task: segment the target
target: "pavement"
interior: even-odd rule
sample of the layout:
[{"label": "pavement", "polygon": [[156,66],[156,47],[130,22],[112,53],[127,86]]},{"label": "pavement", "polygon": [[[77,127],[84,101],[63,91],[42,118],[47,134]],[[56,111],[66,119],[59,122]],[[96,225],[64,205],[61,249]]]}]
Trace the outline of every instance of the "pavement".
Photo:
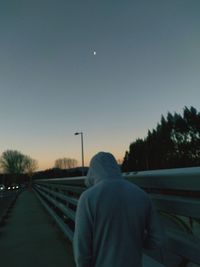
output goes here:
[{"label": "pavement", "polygon": [[72,248],[70,241],[68,241],[54,223],[32,191],[24,191],[19,195],[15,204],[4,226],[0,228],[0,265],[3,267],[30,267],[34,266],[41,267],[47,266],[48,267],[75,267]]}]

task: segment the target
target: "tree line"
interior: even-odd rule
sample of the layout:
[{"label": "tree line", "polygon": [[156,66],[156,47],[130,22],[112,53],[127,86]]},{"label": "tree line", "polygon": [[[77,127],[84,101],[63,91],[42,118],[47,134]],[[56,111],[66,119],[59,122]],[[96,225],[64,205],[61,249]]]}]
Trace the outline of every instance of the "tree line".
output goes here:
[{"label": "tree line", "polygon": [[78,162],[77,161],[76,159],[69,158],[63,157],[65,158],[60,158],[56,160],[55,159],[55,163],[54,167],[56,168],[63,169],[71,169],[76,167]]},{"label": "tree line", "polygon": [[165,118],[162,114],[161,119],[156,128],[148,132],[147,136],[143,139],[139,138],[129,145],[129,151],[126,151],[122,166],[122,171],[126,172],[131,171],[153,170],[158,169],[200,166],[200,113],[193,107],[188,108],[184,107],[182,115],[177,113],[171,114],[169,111]]},{"label": "tree line", "polygon": [[70,158],[63,157],[55,160],[54,167],[50,169],[45,170],[36,172],[38,168],[38,164],[37,160],[33,159],[29,156],[24,154],[19,151],[15,150],[7,150],[2,153],[0,160],[0,169],[4,172],[0,174],[0,183],[8,184],[17,183],[26,183],[31,182],[32,179],[49,178],[63,177],[67,177],[80,176],[81,174],[81,169],[77,167],[77,160]]},{"label": "tree line", "polygon": [[[77,167],[69,169],[65,169],[55,168],[56,167],[52,168],[42,171],[35,172],[33,176],[33,179],[35,179],[58,178],[75,177],[82,176],[82,167]],[[86,174],[88,170],[88,169],[86,166],[84,169],[84,173]]]}]

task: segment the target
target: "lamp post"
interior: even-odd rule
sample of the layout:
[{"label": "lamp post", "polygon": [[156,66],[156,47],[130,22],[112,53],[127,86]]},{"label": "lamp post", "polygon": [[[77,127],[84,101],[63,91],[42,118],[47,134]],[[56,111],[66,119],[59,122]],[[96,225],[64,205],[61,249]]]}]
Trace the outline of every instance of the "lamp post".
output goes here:
[{"label": "lamp post", "polygon": [[84,156],[83,141],[83,132],[77,132],[73,134],[76,135],[81,135],[81,144],[82,158],[82,176],[84,176]]}]

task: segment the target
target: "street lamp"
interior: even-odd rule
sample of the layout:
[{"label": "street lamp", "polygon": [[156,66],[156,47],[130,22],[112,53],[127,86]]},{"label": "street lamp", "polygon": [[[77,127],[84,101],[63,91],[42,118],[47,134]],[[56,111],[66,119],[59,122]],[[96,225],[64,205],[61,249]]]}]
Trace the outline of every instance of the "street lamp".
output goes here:
[{"label": "street lamp", "polygon": [[73,134],[76,135],[81,135],[81,143],[82,157],[82,176],[84,176],[84,156],[83,141],[83,132],[77,132]]}]

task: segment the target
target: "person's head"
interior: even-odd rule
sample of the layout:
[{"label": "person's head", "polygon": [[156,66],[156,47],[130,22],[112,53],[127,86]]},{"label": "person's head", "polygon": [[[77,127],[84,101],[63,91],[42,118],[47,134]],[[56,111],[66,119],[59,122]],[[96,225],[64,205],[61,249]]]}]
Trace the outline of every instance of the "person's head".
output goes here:
[{"label": "person's head", "polygon": [[111,153],[103,152],[99,152],[91,159],[90,166],[85,183],[87,187],[89,187],[97,183],[102,180],[106,180],[117,179],[122,178],[121,172],[119,167],[114,157]]}]

